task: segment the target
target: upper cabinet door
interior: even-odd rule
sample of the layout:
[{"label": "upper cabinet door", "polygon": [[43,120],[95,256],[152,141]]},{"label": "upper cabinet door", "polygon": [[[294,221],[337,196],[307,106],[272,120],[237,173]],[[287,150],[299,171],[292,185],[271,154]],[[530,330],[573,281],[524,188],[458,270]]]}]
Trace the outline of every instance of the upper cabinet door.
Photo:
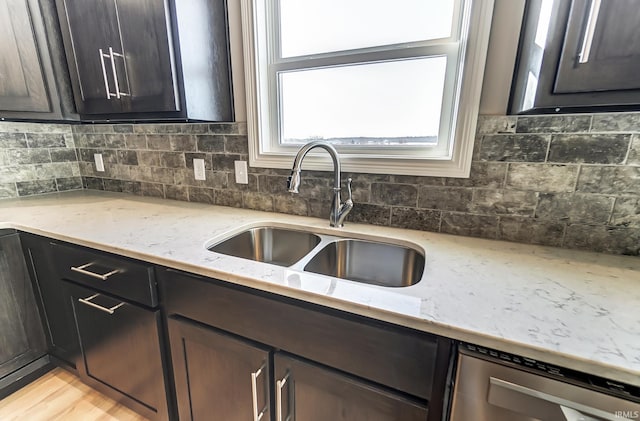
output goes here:
[{"label": "upper cabinet door", "polygon": [[26,0],[0,0],[0,111],[48,112],[52,111],[45,82],[45,77],[38,53],[36,37],[32,24],[29,6]]},{"label": "upper cabinet door", "polygon": [[570,12],[565,40],[559,65],[558,75],[554,91],[558,93],[584,92],[640,89],[640,25],[640,5],[637,0],[573,0]]},{"label": "upper cabinet door", "polygon": [[178,94],[174,80],[174,67],[170,36],[168,31],[167,22],[168,11],[164,0],[117,0],[117,9],[123,49],[125,69],[128,77],[128,89],[129,97],[125,97],[125,111],[134,112],[179,111]]},{"label": "upper cabinet door", "polygon": [[69,66],[74,87],[74,95],[78,112],[82,114],[109,113],[122,112],[122,102],[114,100],[127,89],[126,76],[124,71],[122,49],[118,28],[117,10],[115,0],[62,0],[62,6],[59,10],[63,23],[63,34],[66,22],[67,30],[67,47]]},{"label": "upper cabinet door", "polygon": [[66,47],[71,53],[68,58],[74,84],[74,94],[80,114],[110,114],[179,111],[178,98],[174,81],[171,41],[169,34],[166,5],[163,0],[62,0],[61,20],[67,28]]}]

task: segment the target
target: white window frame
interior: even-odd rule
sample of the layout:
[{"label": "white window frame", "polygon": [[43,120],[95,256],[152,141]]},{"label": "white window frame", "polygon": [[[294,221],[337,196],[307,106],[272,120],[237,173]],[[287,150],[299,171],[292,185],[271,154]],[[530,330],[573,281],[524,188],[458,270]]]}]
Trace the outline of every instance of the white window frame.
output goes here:
[{"label": "white window frame", "polygon": [[[493,9],[494,0],[460,0],[456,2],[461,13],[454,13],[454,25],[464,25],[460,40],[443,39],[364,49],[294,58],[279,58],[278,29],[272,29],[277,15],[276,7],[267,6],[279,0],[241,0],[244,62],[247,103],[247,121],[250,165],[254,167],[279,168],[290,168],[299,146],[279,145],[279,123],[276,79],[279,71],[366,62],[375,62],[405,58],[444,55],[448,57],[446,82],[442,111],[440,136],[445,135],[449,141],[440,143],[438,157],[434,157],[433,148],[422,146],[338,146],[343,170],[351,172],[427,176],[468,177],[470,169]],[[308,154],[303,168],[315,170],[332,170],[332,164],[328,156],[321,152]]]}]

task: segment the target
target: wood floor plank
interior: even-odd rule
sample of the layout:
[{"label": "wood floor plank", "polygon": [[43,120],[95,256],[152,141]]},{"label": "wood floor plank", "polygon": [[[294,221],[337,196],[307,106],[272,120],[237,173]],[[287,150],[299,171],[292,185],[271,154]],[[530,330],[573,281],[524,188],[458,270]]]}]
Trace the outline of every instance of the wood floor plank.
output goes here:
[{"label": "wood floor plank", "polygon": [[0,420],[5,421],[148,421],[147,419],[87,386],[81,382],[77,377],[63,369],[56,368],[20,390],[0,401]]}]

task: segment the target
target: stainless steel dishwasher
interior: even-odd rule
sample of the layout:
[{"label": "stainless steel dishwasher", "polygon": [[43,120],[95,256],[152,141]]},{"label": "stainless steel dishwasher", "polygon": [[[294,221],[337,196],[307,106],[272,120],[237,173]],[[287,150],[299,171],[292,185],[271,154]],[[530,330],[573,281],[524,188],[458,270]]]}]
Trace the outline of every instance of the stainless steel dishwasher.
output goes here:
[{"label": "stainless steel dishwasher", "polygon": [[609,420],[613,421],[640,420],[640,388],[608,380],[603,378],[558,367],[530,359],[469,344],[462,344],[459,351],[457,371],[450,421],[594,421]]}]

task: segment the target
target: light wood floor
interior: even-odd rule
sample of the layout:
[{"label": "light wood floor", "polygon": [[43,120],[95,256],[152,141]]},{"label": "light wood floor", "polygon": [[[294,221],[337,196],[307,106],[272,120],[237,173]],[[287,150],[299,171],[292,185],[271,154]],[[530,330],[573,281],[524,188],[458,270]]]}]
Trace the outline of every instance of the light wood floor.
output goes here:
[{"label": "light wood floor", "polygon": [[78,378],[63,369],[56,368],[27,386],[0,401],[0,420],[5,421],[95,421],[148,421],[134,412],[80,382]]}]

